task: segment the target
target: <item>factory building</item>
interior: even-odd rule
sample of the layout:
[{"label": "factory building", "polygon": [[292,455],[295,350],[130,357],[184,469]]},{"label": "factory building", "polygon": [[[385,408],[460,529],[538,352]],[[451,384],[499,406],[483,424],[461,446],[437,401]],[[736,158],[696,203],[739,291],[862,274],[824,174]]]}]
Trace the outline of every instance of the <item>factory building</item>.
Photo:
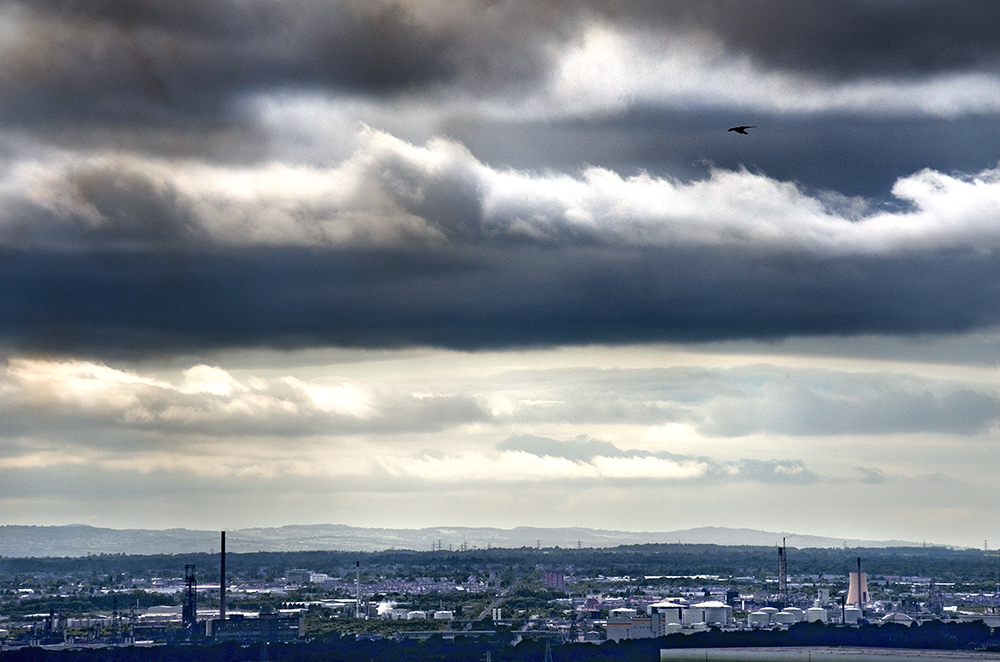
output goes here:
[{"label": "factory building", "polygon": [[288,616],[277,614],[261,615],[257,618],[245,618],[240,615],[234,614],[226,619],[215,619],[207,622],[206,635],[217,641],[262,642],[294,642],[304,635],[304,625],[300,616]]},{"label": "factory building", "polygon": [[651,617],[639,617],[636,609],[625,608],[611,609],[606,627],[607,636],[608,640],[617,642],[623,639],[637,639],[654,637]]},{"label": "factory building", "polygon": [[721,602],[712,601],[689,605],[666,601],[647,606],[646,615],[639,615],[637,610],[628,608],[614,609],[610,611],[606,627],[608,640],[636,639],[660,637],[687,629],[701,629],[715,625],[724,627],[733,624],[732,607]]}]

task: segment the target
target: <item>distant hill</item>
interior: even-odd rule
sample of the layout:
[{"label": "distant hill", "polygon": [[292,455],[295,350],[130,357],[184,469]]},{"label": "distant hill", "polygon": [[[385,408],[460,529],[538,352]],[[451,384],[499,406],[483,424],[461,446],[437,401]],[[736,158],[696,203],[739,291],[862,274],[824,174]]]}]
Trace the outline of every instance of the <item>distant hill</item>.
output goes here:
[{"label": "distant hill", "polygon": [[[227,552],[338,550],[342,551],[379,551],[390,549],[430,550],[439,544],[442,549],[501,547],[506,548],[536,547],[595,548],[664,543],[707,544],[738,546],[778,546],[784,537],[788,546],[793,548],[866,547],[908,547],[920,544],[906,541],[870,541],[718,527],[707,527],[665,532],[631,532],[578,528],[552,528],[518,527],[511,529],[475,527],[436,527],[420,529],[363,528],[330,524],[294,525],[273,528],[252,528],[227,531]],[[101,528],[83,525],[47,526],[0,525],[0,556],[11,558],[81,556],[100,554],[168,554],[198,552],[217,552],[220,546],[219,532],[183,529],[154,530]]]}]

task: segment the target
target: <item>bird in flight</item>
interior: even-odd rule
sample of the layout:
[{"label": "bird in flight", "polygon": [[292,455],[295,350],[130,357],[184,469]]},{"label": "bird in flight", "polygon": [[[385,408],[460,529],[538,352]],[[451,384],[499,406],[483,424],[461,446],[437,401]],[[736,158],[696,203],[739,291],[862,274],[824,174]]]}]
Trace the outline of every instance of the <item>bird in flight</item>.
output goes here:
[{"label": "bird in flight", "polygon": [[744,135],[748,135],[746,129],[753,128],[757,128],[754,124],[753,126],[738,126],[728,129],[729,132],[736,132]]}]

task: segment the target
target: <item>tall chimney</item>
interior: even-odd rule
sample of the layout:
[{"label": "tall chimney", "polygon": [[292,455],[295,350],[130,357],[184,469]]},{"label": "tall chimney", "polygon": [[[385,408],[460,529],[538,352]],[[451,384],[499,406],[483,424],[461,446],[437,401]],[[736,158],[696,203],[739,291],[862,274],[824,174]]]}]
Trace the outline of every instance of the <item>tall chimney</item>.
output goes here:
[{"label": "tall chimney", "polygon": [[226,552],[225,531],[221,531],[221,560],[220,583],[220,619],[225,621],[226,617]]},{"label": "tall chimney", "polygon": [[863,581],[861,569],[861,557],[857,557],[858,577],[858,595],[857,606],[859,610],[863,610],[864,593],[866,590],[866,582]]},{"label": "tall chimney", "polygon": [[783,538],[782,546],[778,548],[778,591],[782,600],[786,600],[787,594],[787,562],[785,542],[785,538]]}]

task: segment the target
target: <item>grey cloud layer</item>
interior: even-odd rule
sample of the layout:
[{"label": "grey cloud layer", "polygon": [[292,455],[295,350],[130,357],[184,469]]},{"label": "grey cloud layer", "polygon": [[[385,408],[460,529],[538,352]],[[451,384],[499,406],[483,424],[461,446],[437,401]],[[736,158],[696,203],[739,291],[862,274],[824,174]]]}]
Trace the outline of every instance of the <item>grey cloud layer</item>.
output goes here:
[{"label": "grey cloud layer", "polygon": [[[996,392],[975,387],[887,375],[781,370],[762,365],[721,371],[692,369],[540,372],[536,375],[521,373],[496,378],[496,387],[502,390],[510,379],[512,391],[537,382],[540,392],[550,382],[561,386],[545,396],[558,402],[526,408],[510,415],[511,420],[523,423],[550,423],[562,421],[583,425],[607,423],[649,425],[688,424],[706,436],[735,437],[756,434],[808,437],[853,434],[937,433],[969,435],[984,433],[1000,423],[1000,400]],[[592,440],[566,442],[549,449],[536,440],[533,452],[580,460],[597,454],[616,456],[611,448]]]},{"label": "grey cloud layer", "polygon": [[957,70],[997,71],[1000,40],[993,28],[1000,19],[996,3],[969,1],[899,3],[868,1],[808,4],[785,0],[760,3],[726,2],[481,2],[470,0],[443,3],[294,0],[287,2],[217,0],[161,3],[152,0],[20,3],[7,0],[0,15],[14,26],[15,37],[5,40],[0,76],[5,90],[0,115],[7,122],[44,127],[71,122],[91,124],[207,125],[242,121],[241,106],[248,95],[282,89],[316,88],[385,95],[454,84],[489,92],[539,80],[551,64],[551,44],[571,42],[585,22],[598,19],[625,27],[661,31],[664,41],[679,33],[709,34],[734,55],[745,54],[768,67],[836,78],[896,76],[909,77]]},{"label": "grey cloud layer", "polygon": [[[725,133],[726,113],[634,107],[618,115],[569,120],[488,121],[458,112],[442,125],[462,140],[435,139],[420,147],[380,131],[362,130],[357,151],[335,166],[270,161],[212,166],[217,144],[206,140],[200,161],[174,161],[115,149],[124,126],[224,128],[238,123],[267,134],[247,102],[255,94],[292,95],[315,89],[392,101],[453,84],[499,98],[547,76],[555,52],[585,42],[585,25],[599,23],[658,34],[667,42],[679,32],[721,40],[728,57],[744,54],[771,67],[808,70],[827,78],[992,70],[998,43],[992,3],[856,2],[829,4],[697,2],[457,2],[134,2],[3,3],[0,120],[43,129],[105,127],[91,135],[93,151],[22,151],[11,136],[0,178],[0,344],[4,349],[131,356],[249,347],[291,348],[333,344],[367,348],[427,345],[460,349],[859,334],[940,334],[994,328],[999,322],[1000,186],[991,116],[907,120],[897,129],[878,119],[822,114],[765,117],[785,127],[748,138]],[[827,136],[813,137],[827,120],[837,123]],[[919,131],[921,148],[899,148]],[[175,131],[189,145],[200,132]],[[581,166],[593,155],[607,168]],[[697,165],[716,155],[722,167]]]},{"label": "grey cloud layer", "polygon": [[739,338],[780,338],[794,335],[951,333],[994,326],[998,323],[997,256],[964,251],[906,257],[857,256],[834,258],[779,253],[747,255],[740,249],[651,249],[636,251],[526,248],[497,255],[441,255],[417,258],[405,252],[274,250],[164,254],[94,252],[82,255],[2,250],[0,334],[7,348],[133,356],[237,347],[296,347],[329,344],[369,348],[426,345],[464,349],[570,344],[713,340]]},{"label": "grey cloud layer", "polygon": [[658,21],[665,25],[705,30],[717,35],[734,51],[747,53],[773,67],[814,72],[833,77],[896,75],[917,75],[954,68],[995,69],[1000,41],[989,25],[1000,19],[1000,10],[995,6],[958,1],[936,2],[883,2],[876,0],[852,0],[834,3],[810,3],[807,7],[794,0],[770,0],[748,3],[737,0],[710,0],[706,2],[650,2],[599,3],[609,7],[611,16]]},{"label": "grey cloud layer", "polygon": [[95,2],[25,3],[17,13],[9,9],[22,3],[7,2],[6,16],[18,32],[5,45],[0,77],[7,91],[0,112],[9,123],[45,126],[73,121],[91,124],[206,124],[241,121],[240,107],[247,95],[284,89],[317,88],[382,95],[485,74],[494,81],[522,76],[539,56],[525,34],[531,25],[510,8],[495,12],[478,12],[475,3],[458,3],[456,11],[426,12],[408,3],[300,0],[277,3],[264,0],[160,3],[155,1]]},{"label": "grey cloud layer", "polygon": [[629,178],[595,167],[574,176],[491,169],[454,141],[436,140],[421,148],[370,130],[362,149],[333,169],[273,165],[243,170],[105,156],[44,161],[8,170],[0,218],[0,341],[11,349],[134,355],[235,347],[296,347],[330,344],[369,348],[426,345],[465,349],[571,344],[862,334],[950,333],[989,328],[1000,322],[1000,286],[994,277],[1000,260],[1000,170],[962,177],[925,170],[898,180],[893,190],[907,208],[886,210],[861,199],[810,195],[793,185],[743,171],[713,170],[707,178],[687,182],[641,175]]}]

